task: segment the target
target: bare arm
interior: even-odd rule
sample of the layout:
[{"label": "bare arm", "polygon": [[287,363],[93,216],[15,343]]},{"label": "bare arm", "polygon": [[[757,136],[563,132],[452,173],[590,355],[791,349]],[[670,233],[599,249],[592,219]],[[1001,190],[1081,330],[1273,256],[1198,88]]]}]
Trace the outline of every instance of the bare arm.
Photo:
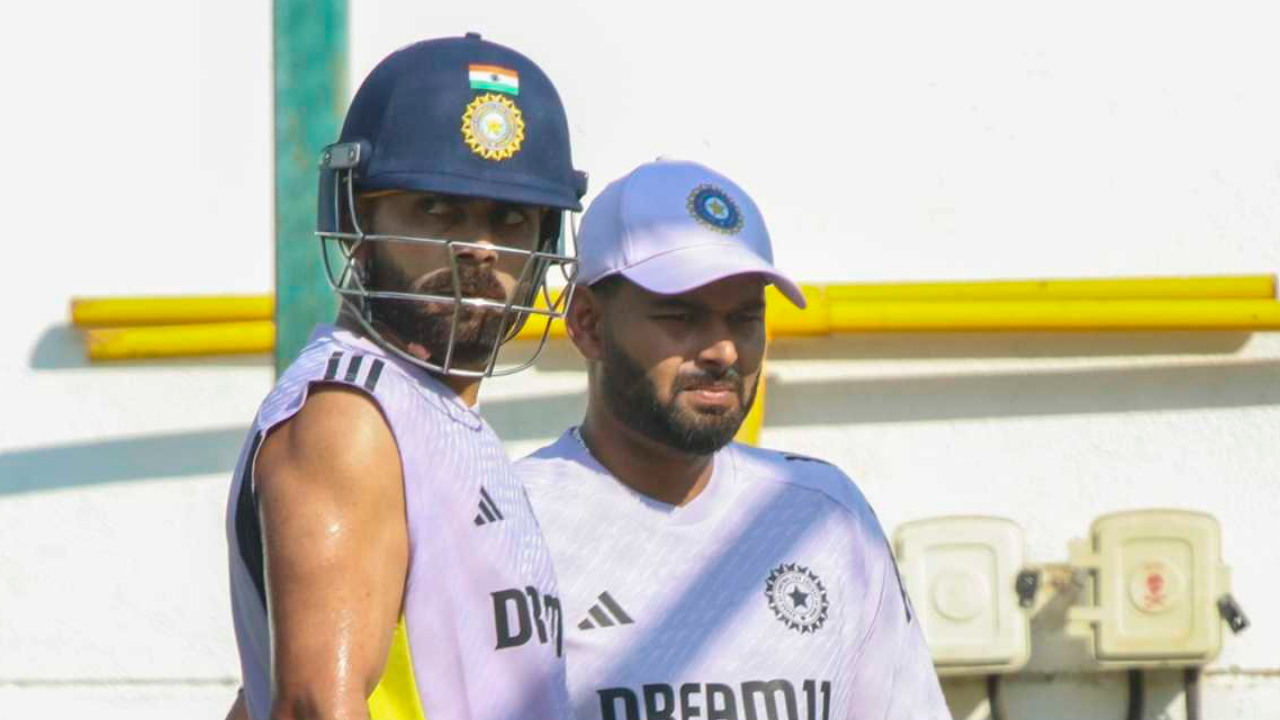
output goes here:
[{"label": "bare arm", "polygon": [[376,405],[364,394],[339,386],[316,387],[300,412],[269,435],[260,447],[255,473],[265,554],[265,571],[272,642],[273,690],[272,720],[368,719],[367,700],[382,672],[401,605],[408,560],[408,543],[401,467],[395,439]]}]

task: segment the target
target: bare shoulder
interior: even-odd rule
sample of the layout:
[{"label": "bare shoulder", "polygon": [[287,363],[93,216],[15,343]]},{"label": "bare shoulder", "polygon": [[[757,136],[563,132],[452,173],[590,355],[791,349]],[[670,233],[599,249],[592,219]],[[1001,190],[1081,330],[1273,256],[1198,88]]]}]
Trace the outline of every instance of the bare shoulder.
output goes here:
[{"label": "bare shoulder", "polygon": [[314,386],[300,412],[276,428],[263,440],[255,468],[255,481],[259,490],[270,491],[270,486],[284,482],[320,489],[326,486],[337,492],[355,491],[363,494],[393,480],[397,493],[400,489],[400,459],[395,439],[376,402],[364,392],[344,386],[335,384]]}]

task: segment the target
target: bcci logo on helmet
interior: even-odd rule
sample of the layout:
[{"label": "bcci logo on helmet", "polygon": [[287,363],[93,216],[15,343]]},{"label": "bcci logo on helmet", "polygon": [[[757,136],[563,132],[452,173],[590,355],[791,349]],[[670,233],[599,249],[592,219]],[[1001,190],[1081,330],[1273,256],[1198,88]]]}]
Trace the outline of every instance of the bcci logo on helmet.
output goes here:
[{"label": "bcci logo on helmet", "polygon": [[513,157],[520,149],[525,136],[525,124],[520,109],[510,99],[491,93],[477,96],[467,107],[462,120],[462,132],[464,140],[473,152],[488,160],[498,161]]},{"label": "bcci logo on helmet", "polygon": [[766,582],[765,594],[770,608],[778,619],[790,628],[805,634],[815,632],[822,627],[828,616],[829,603],[825,587],[816,574],[805,567],[792,563],[780,565],[772,570]]},{"label": "bcci logo on helmet", "polygon": [[723,190],[711,185],[700,185],[691,192],[687,200],[687,209],[694,219],[715,231],[729,235],[735,234],[743,228],[743,217],[738,207]]}]

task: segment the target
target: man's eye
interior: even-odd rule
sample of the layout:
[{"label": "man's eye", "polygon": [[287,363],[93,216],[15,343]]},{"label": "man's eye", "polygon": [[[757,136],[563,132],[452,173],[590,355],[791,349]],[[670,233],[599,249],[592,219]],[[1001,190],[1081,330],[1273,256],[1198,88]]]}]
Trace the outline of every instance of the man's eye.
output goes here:
[{"label": "man's eye", "polygon": [[425,214],[436,216],[444,216],[451,213],[452,209],[448,202],[438,198],[427,198],[422,201],[422,209]]},{"label": "man's eye", "polygon": [[502,225],[507,226],[513,226],[523,224],[527,219],[525,212],[521,210],[513,208],[509,208],[499,211],[499,220]]}]

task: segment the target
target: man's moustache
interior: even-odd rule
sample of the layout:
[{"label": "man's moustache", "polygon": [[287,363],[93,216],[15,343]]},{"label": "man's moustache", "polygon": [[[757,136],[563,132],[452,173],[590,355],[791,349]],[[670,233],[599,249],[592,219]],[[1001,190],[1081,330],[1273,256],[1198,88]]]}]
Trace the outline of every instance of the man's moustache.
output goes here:
[{"label": "man's moustache", "polygon": [[701,390],[714,391],[731,390],[740,396],[743,391],[743,383],[741,374],[735,369],[730,368],[719,376],[714,376],[710,374],[688,375],[678,377],[676,383],[676,392]]},{"label": "man's moustache", "polygon": [[[458,294],[466,298],[481,298],[505,303],[508,295],[497,277],[492,271],[486,270],[464,271],[460,269],[457,285]],[[435,273],[417,283],[414,292],[448,297],[455,295],[455,284],[452,272]]]}]

